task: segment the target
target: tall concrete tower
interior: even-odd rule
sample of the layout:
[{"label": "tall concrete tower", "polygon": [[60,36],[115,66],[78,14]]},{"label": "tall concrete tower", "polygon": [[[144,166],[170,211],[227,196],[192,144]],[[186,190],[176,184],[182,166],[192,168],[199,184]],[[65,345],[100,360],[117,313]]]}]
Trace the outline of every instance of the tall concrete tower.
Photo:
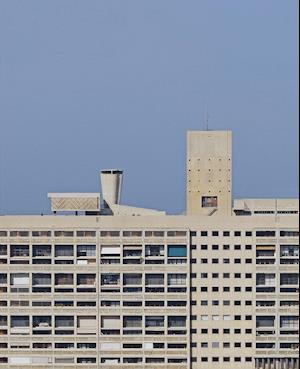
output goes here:
[{"label": "tall concrete tower", "polygon": [[187,139],[187,215],[210,215],[217,211],[220,214],[229,215],[232,210],[232,133],[229,131],[189,131]]}]

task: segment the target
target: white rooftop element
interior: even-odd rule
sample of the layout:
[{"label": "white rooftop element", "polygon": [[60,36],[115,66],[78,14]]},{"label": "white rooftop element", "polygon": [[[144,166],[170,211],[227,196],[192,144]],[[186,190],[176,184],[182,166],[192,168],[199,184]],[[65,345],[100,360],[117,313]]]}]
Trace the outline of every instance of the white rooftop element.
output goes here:
[{"label": "white rooftop element", "polygon": [[234,202],[234,211],[238,211],[251,213],[252,215],[267,214],[297,214],[299,211],[299,199],[235,199]]},{"label": "white rooftop element", "polygon": [[122,187],[123,181],[123,172],[122,170],[114,169],[110,169],[106,170],[102,170],[100,175],[102,187],[102,194],[104,202],[106,206],[111,207],[111,205],[120,204],[121,200]]},{"label": "white rooftop element", "polygon": [[54,212],[67,212],[88,211],[100,211],[100,193],[48,193],[48,196],[51,200],[51,210]]},{"label": "white rooftop element", "polygon": [[129,206],[121,205],[111,205],[110,208],[112,211],[114,216],[161,216],[166,215],[166,212],[157,210],[142,208]]}]

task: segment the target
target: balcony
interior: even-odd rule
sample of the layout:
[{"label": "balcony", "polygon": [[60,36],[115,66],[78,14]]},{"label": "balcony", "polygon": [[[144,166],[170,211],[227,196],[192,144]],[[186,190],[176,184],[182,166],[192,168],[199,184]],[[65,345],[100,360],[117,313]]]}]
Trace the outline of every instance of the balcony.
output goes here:
[{"label": "balcony", "polygon": [[10,276],[10,283],[11,287],[10,291],[13,293],[24,293],[29,292],[29,286],[30,282],[29,277],[29,273],[12,273]]},{"label": "balcony", "polygon": [[77,277],[77,292],[87,292],[91,293],[96,292],[96,275],[94,274],[78,274]]},{"label": "balcony", "polygon": [[50,335],[52,332],[52,317],[50,316],[33,316],[33,334],[36,335]]},{"label": "balcony", "polygon": [[0,285],[6,285],[7,283],[7,274],[1,273],[0,276]]},{"label": "balcony", "polygon": [[274,335],[275,333],[276,328],[275,327],[275,316],[257,316],[256,321],[256,332],[257,336],[268,335]]},{"label": "balcony", "polygon": [[256,248],[256,264],[259,265],[270,265],[275,264],[276,260],[276,252],[275,254],[276,249],[275,245],[258,245]]},{"label": "balcony", "polygon": [[299,274],[297,273],[288,273],[286,274],[281,274],[280,277],[280,285],[283,286],[298,286],[299,282]]},{"label": "balcony", "polygon": [[36,258],[51,258],[51,246],[49,245],[34,245],[33,248],[33,257]]},{"label": "balcony", "polygon": [[274,273],[270,274],[264,273],[258,273],[256,277],[256,292],[261,293],[274,293],[276,289],[276,276]]},{"label": "balcony", "polygon": [[120,264],[121,250],[121,249],[120,245],[110,245],[108,246],[101,246],[101,264]]},{"label": "balcony", "polygon": [[102,316],[101,319],[101,334],[104,335],[120,335],[120,317],[118,316]]},{"label": "balcony", "polygon": [[297,245],[281,245],[280,248],[280,257],[284,258],[289,257],[295,258],[299,258],[299,246]]},{"label": "balcony", "polygon": [[298,335],[299,333],[299,316],[281,316],[280,319],[280,334],[283,335]]},{"label": "balcony", "polygon": [[146,316],[145,323],[146,330],[146,334],[151,334],[149,335],[155,334],[153,335],[159,334],[157,335],[162,335],[164,334],[165,326],[164,328],[165,320],[164,316]]},{"label": "balcony", "polygon": [[162,245],[147,245],[145,251],[145,257],[148,258],[163,258],[165,255],[164,246]]},{"label": "balcony", "polygon": [[14,335],[28,335],[30,332],[29,320],[29,316],[12,316],[11,318],[10,333]]},{"label": "balcony", "polygon": [[101,277],[101,292],[105,292],[116,293],[120,292],[120,274],[108,273],[106,274],[102,274]]},{"label": "balcony", "polygon": [[142,274],[124,274],[123,279],[123,285],[126,286],[141,286],[142,284]]},{"label": "balcony", "polygon": [[73,274],[56,274],[55,277],[55,292],[73,292],[73,285],[74,283]]},{"label": "balcony", "polygon": [[7,256],[7,246],[5,245],[0,245],[0,256]]},{"label": "balcony", "polygon": [[81,265],[94,264],[96,263],[96,245],[78,245],[77,248],[77,264]]},{"label": "balcony", "polygon": [[29,255],[29,246],[27,245],[11,245],[10,250],[11,265],[12,264],[29,264],[29,259],[28,261]]},{"label": "balcony", "polygon": [[123,257],[123,264],[127,265],[128,264],[142,264],[143,260],[142,249],[139,245],[137,250],[136,246],[124,246]]},{"label": "balcony", "polygon": [[74,333],[74,317],[72,316],[56,316],[55,319],[55,334],[60,335],[73,335]]},{"label": "balcony", "polygon": [[142,333],[142,317],[134,316],[124,316],[123,319],[123,334],[128,335],[141,335]]},{"label": "balcony", "polygon": [[64,257],[62,258],[69,257],[73,257],[74,255],[74,250],[73,245],[56,245],[55,248],[55,257]]},{"label": "balcony", "polygon": [[0,327],[7,327],[8,323],[7,318],[6,316],[0,316]]},{"label": "balcony", "polygon": [[35,292],[41,293],[46,292],[51,292],[51,274],[47,274],[37,273],[32,275],[32,291]]},{"label": "balcony", "polygon": [[77,334],[82,335],[95,335],[97,331],[97,321],[96,316],[79,316],[77,319]]},{"label": "balcony", "polygon": [[146,277],[146,285],[145,292],[148,293],[164,293],[165,291],[164,285],[165,283],[164,274],[147,274]]}]

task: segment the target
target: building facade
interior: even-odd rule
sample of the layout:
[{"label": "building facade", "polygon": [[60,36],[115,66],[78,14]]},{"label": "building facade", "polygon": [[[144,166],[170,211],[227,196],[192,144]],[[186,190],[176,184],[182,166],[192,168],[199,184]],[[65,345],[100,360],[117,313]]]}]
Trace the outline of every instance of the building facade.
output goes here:
[{"label": "building facade", "polygon": [[232,201],[231,168],[231,132],[188,132],[187,178],[187,215],[171,216],[159,211],[120,205],[123,172],[119,170],[106,170],[101,173],[102,194],[49,194],[53,215],[41,216],[0,216],[0,368],[98,368],[113,369],[117,368],[216,369],[295,369],[299,367],[298,354],[299,321],[298,280],[299,249],[298,200],[265,200],[245,199]]}]

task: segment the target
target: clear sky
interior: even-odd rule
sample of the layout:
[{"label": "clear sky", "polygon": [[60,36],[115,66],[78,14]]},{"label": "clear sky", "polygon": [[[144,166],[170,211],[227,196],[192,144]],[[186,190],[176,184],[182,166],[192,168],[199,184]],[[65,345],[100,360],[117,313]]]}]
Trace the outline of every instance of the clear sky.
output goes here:
[{"label": "clear sky", "polygon": [[231,129],[234,133],[234,197],[298,197],[298,0],[225,0],[104,0],[0,0],[0,213],[9,214],[41,213],[49,210],[46,192],[97,192],[99,187],[98,172],[101,168],[121,168],[125,170],[123,201],[129,204],[164,209],[172,213],[182,212],[185,207],[185,159],[186,131],[190,129],[203,129],[206,104],[209,111],[211,129]]}]

